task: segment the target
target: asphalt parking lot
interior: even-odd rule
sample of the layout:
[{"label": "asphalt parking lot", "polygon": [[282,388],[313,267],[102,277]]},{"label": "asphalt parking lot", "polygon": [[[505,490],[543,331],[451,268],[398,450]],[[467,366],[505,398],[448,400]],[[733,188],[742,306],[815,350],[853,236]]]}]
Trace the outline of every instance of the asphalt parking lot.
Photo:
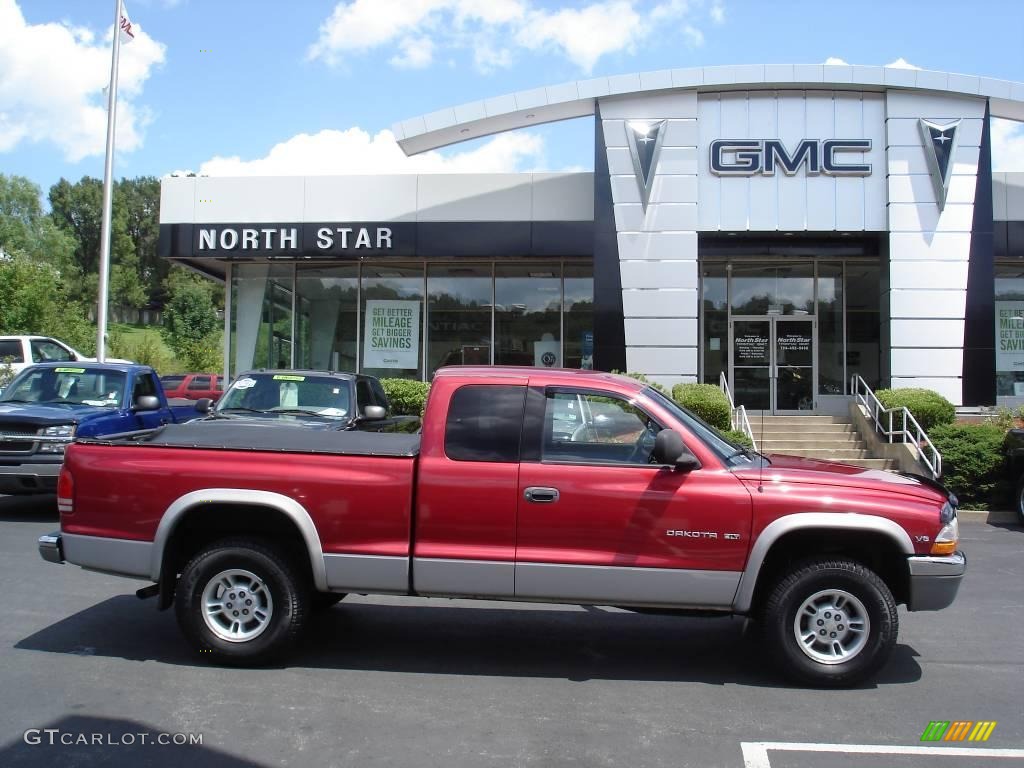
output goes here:
[{"label": "asphalt parking lot", "polygon": [[[393,598],[350,598],[316,620],[300,652],[283,668],[244,670],[208,667],[188,654],[171,614],[133,596],[142,583],[46,564],[36,553],[35,538],[57,528],[54,500],[0,497],[0,766],[283,766],[696,766],[749,768],[889,768],[1023,765],[1024,726],[1024,529],[967,522],[962,531],[970,569],[956,605],[942,613],[902,614],[900,641],[893,659],[877,681],[856,690],[824,691],[790,687],[775,675],[741,620],[641,616],[614,609]],[[921,733],[932,720],[998,721],[986,744],[922,745]],[[148,744],[162,733],[202,735],[202,745]],[[882,746],[874,752],[826,745]]]}]

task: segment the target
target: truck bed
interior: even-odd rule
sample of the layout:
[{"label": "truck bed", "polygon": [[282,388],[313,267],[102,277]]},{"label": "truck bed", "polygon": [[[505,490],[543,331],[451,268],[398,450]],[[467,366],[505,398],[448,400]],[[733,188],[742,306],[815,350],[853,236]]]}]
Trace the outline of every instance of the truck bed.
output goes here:
[{"label": "truck bed", "polygon": [[217,450],[388,457],[415,457],[419,454],[420,436],[415,434],[309,430],[288,425],[241,423],[213,419],[195,421],[182,424],[169,424],[155,430],[80,440],[88,443],[114,445],[129,443],[136,446]]}]

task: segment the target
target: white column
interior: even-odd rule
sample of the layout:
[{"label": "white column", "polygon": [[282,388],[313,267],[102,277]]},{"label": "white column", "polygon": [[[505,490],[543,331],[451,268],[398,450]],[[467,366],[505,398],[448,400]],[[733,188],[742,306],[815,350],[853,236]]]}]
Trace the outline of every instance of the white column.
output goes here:
[{"label": "white column", "polygon": [[260,327],[270,265],[266,263],[234,265],[232,271],[237,275],[235,285],[237,292],[235,325],[236,331],[236,342],[234,375],[252,368],[255,350]]}]

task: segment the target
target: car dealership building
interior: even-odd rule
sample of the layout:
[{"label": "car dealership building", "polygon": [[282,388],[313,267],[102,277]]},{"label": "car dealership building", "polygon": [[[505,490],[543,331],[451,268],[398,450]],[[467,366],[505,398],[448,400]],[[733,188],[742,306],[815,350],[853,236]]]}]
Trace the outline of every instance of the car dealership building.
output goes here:
[{"label": "car dealership building", "polygon": [[449,174],[240,178],[174,177],[162,181],[160,253],[226,282],[225,367],[229,375],[253,367],[327,368],[426,379],[442,364],[489,363],[636,371],[662,383],[727,380],[738,404],[774,413],[844,411],[854,373],[873,386],[928,387],[964,406],[1024,402],[1024,174],[991,172],[989,116],[1024,121],[1024,84],[934,71],[839,65],[765,65],[685,69],[590,79],[488,99],[404,121],[393,128],[400,146],[409,155],[492,134],[570,118],[594,118],[594,173]]}]

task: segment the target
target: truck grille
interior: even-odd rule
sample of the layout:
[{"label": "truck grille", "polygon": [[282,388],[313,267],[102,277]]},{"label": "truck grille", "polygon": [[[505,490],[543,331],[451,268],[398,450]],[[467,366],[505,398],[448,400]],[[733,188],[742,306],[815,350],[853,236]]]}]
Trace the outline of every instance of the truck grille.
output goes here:
[{"label": "truck grille", "polygon": [[35,447],[35,443],[33,439],[25,440],[19,439],[25,437],[34,438],[37,433],[35,427],[27,427],[21,424],[16,424],[0,422],[0,455],[7,454],[18,454],[31,453]]}]

